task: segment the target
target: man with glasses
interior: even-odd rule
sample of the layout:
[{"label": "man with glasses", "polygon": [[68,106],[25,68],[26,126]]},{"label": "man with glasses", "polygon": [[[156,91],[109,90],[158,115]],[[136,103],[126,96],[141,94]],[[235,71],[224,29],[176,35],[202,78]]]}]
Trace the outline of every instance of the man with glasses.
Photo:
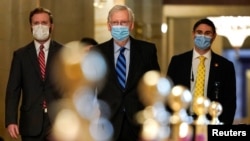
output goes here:
[{"label": "man with glasses", "polygon": [[[198,86],[203,88],[202,96],[208,97],[212,101],[218,101],[222,106],[223,110],[220,116],[219,115],[219,120],[225,124],[232,124],[234,119],[236,108],[236,86],[235,69],[233,63],[225,58],[217,54],[212,51],[211,46],[216,36],[216,31],[215,26],[211,20],[207,19],[201,19],[194,24],[192,33],[194,44],[193,50],[177,55],[173,56],[169,65],[168,69],[167,74],[173,81],[175,85],[180,84],[185,86],[190,89],[194,95],[197,88],[196,85],[196,81],[198,77],[198,66],[200,61],[199,59],[202,55],[205,59],[204,66],[205,64],[205,80],[203,86]],[[189,113],[193,115],[192,109]],[[207,119],[212,119],[209,115]]]},{"label": "man with glasses", "polygon": [[[135,116],[137,112],[143,110],[145,107],[139,98],[139,94],[137,88],[139,81],[146,72],[152,70],[160,70],[157,57],[157,52],[155,44],[140,40],[138,40],[130,36],[130,32],[134,29],[134,14],[132,10],[128,7],[124,5],[116,5],[110,10],[108,15],[107,22],[108,29],[111,33],[112,37],[109,41],[102,43],[96,47],[103,55],[107,62],[108,72],[106,82],[103,87],[98,90],[98,99],[105,101],[109,105],[110,109],[110,113],[109,118],[114,128],[113,141],[135,141],[139,140],[140,126],[136,123]],[[121,60],[120,58],[121,53]]]}]

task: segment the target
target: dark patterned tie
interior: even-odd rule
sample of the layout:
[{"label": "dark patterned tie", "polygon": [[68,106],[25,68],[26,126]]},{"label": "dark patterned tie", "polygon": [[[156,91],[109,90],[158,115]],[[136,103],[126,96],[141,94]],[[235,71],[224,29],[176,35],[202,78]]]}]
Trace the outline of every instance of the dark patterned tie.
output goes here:
[{"label": "dark patterned tie", "polygon": [[45,54],[43,50],[44,48],[43,44],[42,46],[41,44],[40,49],[38,56],[38,59],[40,68],[41,76],[44,81],[45,78],[45,67],[46,69],[45,64]]},{"label": "dark patterned tie", "polygon": [[123,89],[125,89],[126,83],[126,59],[124,55],[124,52],[126,48],[125,47],[121,47],[120,49],[120,53],[118,57],[116,65],[116,69],[118,80]]}]

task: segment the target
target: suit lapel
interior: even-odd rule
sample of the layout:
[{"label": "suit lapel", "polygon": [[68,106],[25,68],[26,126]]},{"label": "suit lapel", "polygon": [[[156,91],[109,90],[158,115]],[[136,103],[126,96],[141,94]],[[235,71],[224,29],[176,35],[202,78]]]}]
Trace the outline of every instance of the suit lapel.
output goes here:
[{"label": "suit lapel", "polygon": [[213,95],[213,91],[214,83],[216,80],[216,73],[217,75],[216,71],[219,66],[219,64],[216,58],[216,57],[212,51],[212,53],[210,67],[209,75],[208,86],[207,90],[208,94],[207,93],[208,97],[212,97],[210,96]]},{"label": "suit lapel", "polygon": [[[183,80],[187,80],[184,85],[185,85],[190,89],[191,89],[190,80],[195,78],[192,78],[194,74],[193,75],[192,63],[193,59],[192,61],[193,55],[193,51],[190,51],[186,56],[186,57],[183,62],[186,62],[179,66],[182,67],[179,69],[183,69],[183,73],[186,73],[184,76],[187,78]],[[195,81],[194,79],[193,81]]]},{"label": "suit lapel", "polygon": [[137,53],[142,51],[140,51],[140,48],[132,38],[130,38],[131,43],[130,46],[130,59],[129,70],[127,80],[126,88],[128,89],[134,84],[135,80],[134,78],[137,78],[134,76],[138,76],[137,75],[138,70],[137,72],[136,69],[138,65],[141,62],[139,62],[141,58],[139,54]]},{"label": "suit lapel", "polygon": [[40,73],[39,62],[38,62],[36,49],[34,43],[35,42],[31,42],[28,46],[29,46],[28,50],[30,58],[30,60],[32,63],[32,65],[35,69],[39,78],[41,77]]},{"label": "suit lapel", "polygon": [[119,83],[118,81],[116,72],[115,67],[115,63],[114,50],[114,46],[113,39],[112,39],[108,41],[107,45],[103,46],[103,47],[102,51],[106,53],[103,54],[106,54],[107,63],[110,63],[108,64],[107,64],[109,68],[109,71],[111,71],[107,73],[110,73],[111,79],[113,79],[114,82],[115,80],[117,87],[120,87],[118,88],[123,89],[121,88]]},{"label": "suit lapel", "polygon": [[62,46],[62,45],[58,43],[53,40],[51,40],[49,46],[48,56],[46,66],[46,72],[47,72],[45,77],[45,81],[48,77],[49,75],[50,70],[51,71],[53,64],[52,64],[56,56],[56,55],[60,50]]}]

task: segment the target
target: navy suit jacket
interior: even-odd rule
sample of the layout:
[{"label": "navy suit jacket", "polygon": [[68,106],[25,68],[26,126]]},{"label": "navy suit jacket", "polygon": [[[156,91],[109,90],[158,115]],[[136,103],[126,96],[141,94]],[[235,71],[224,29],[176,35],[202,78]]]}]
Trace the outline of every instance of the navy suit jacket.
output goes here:
[{"label": "navy suit jacket", "polygon": [[[207,91],[207,96],[210,100],[211,101],[219,101],[223,108],[223,111],[219,118],[219,120],[225,124],[232,124],[234,119],[236,108],[236,85],[235,70],[234,66],[232,62],[212,52],[211,59],[209,74],[208,84]],[[167,74],[172,80],[174,84],[175,85],[181,85],[185,86],[190,89],[190,83],[192,74],[191,73],[193,51],[192,50],[185,53],[178,55],[173,56],[170,62],[168,69]]]},{"label": "navy suit jacket", "polygon": [[[127,118],[128,121],[132,131],[138,136],[140,129],[137,124],[135,120],[135,116],[137,112],[143,110],[145,107],[140,100],[138,90],[138,84],[143,75],[148,71],[153,70],[161,71],[157,59],[157,51],[155,45],[151,43],[134,39],[134,38],[130,37],[130,60],[129,71],[125,90],[123,90],[119,84],[116,73],[115,68],[114,45],[114,41],[112,39],[97,46],[97,48],[105,58],[107,63],[108,72],[104,86],[100,90],[98,94],[98,98],[104,101],[109,105],[111,112],[110,120],[114,128],[114,140],[118,140],[117,139],[121,131],[123,118]],[[128,134],[127,136],[133,136]]]},{"label": "navy suit jacket", "polygon": [[[9,124],[19,124],[20,134],[24,136],[35,136],[41,133],[42,129],[43,121],[43,116],[44,112],[42,107],[42,103],[45,98],[48,104],[48,105],[54,100],[60,98],[60,94],[56,90],[52,84],[50,74],[51,65],[53,58],[60,49],[61,49],[62,45],[54,41],[51,40],[49,50],[46,67],[46,77],[44,81],[41,79],[39,64],[35,47],[34,42],[32,42],[25,46],[17,50],[13,53],[13,57],[10,71],[9,78],[6,91],[5,108],[5,124],[6,128]],[[20,118],[18,123],[18,116],[19,112],[18,108],[20,99],[21,100],[20,105]]]}]

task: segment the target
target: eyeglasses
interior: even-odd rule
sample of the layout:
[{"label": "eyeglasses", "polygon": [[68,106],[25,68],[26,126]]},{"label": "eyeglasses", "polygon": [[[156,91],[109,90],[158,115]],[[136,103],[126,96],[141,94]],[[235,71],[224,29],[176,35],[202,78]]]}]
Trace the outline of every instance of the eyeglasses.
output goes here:
[{"label": "eyeglasses", "polygon": [[129,25],[130,21],[113,21],[109,22],[111,24],[109,25],[115,26],[120,25],[125,26]]}]

